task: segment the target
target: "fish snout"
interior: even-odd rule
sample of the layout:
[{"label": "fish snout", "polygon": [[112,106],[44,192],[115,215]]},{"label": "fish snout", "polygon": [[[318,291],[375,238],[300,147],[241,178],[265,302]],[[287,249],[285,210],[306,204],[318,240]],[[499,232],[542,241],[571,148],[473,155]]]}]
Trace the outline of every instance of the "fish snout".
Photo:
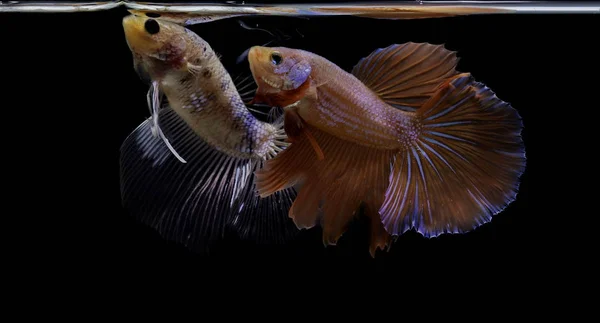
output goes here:
[{"label": "fish snout", "polygon": [[129,45],[133,45],[140,40],[144,36],[143,29],[143,18],[131,15],[123,18],[122,23],[123,28],[126,40]]},{"label": "fish snout", "polygon": [[124,17],[122,21],[122,25],[126,35],[130,35],[134,32],[139,32],[143,27],[145,19],[143,17],[139,17],[134,15],[130,15],[125,17]]},{"label": "fish snout", "polygon": [[249,51],[248,54],[249,59],[252,60],[259,60],[264,56],[262,48],[259,46],[252,46]]}]

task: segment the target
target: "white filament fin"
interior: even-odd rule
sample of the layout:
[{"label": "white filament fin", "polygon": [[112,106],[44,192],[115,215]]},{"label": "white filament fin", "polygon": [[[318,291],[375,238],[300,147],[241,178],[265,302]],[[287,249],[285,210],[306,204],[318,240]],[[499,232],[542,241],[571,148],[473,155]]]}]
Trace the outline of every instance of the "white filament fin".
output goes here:
[{"label": "white filament fin", "polygon": [[147,98],[150,111],[151,115],[151,132],[154,137],[160,136],[160,137],[168,148],[179,161],[183,163],[187,163],[175,150],[170,143],[160,128],[159,124],[159,109],[161,105],[160,98],[160,93],[157,81],[153,81],[148,93]]}]

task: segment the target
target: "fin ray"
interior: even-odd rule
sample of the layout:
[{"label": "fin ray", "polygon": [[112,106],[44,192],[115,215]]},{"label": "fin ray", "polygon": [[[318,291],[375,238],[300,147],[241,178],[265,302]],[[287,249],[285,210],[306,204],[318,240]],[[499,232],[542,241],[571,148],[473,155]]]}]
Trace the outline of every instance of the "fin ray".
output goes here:
[{"label": "fin ray", "polygon": [[470,74],[463,73],[447,81],[425,105],[416,111],[416,117],[423,123],[422,131],[411,147],[398,153],[395,159],[386,198],[379,211],[386,230],[395,236],[414,228],[428,238],[444,233],[457,233],[469,231],[487,222],[516,198],[521,174],[525,171],[525,148],[521,137],[522,121],[517,111],[499,98],[483,84],[475,81]]},{"label": "fin ray", "polygon": [[412,111],[420,106],[435,92],[437,88],[444,80],[457,74],[456,67],[459,60],[456,56],[456,52],[445,49],[443,45],[435,45],[427,43],[419,43],[410,42],[402,44],[396,44],[383,48],[378,49],[359,61],[351,73],[389,104],[405,111]]},{"label": "fin ray", "polygon": [[[151,127],[153,121],[149,119],[140,124],[126,139],[121,147],[120,165],[121,169],[121,189],[123,206],[134,216],[147,225],[153,228],[166,239],[180,243],[195,251],[205,252],[231,228],[243,237],[247,237],[260,242],[264,240],[286,241],[294,236],[297,230],[287,216],[287,211],[296,195],[292,188],[262,200],[255,193],[252,172],[258,165],[257,161],[232,157],[216,149],[200,139],[171,108],[161,108],[158,122],[166,137],[170,139],[175,149],[186,159],[187,163],[182,163],[172,154],[161,139],[152,135]],[[259,206],[254,208],[247,205]]]},{"label": "fin ray", "polygon": [[389,177],[390,169],[388,161],[393,157],[393,151],[381,150],[358,145],[340,139],[304,123],[303,127],[309,130],[324,154],[324,159],[319,160],[309,139],[305,136],[300,136],[284,151],[274,159],[267,161],[262,169],[256,172],[258,190],[263,197],[285,188],[301,183],[298,195],[290,210],[290,216],[299,228],[310,228],[320,223],[323,228],[323,242],[327,245],[335,245],[346,229],[362,202],[376,212],[370,212],[372,226],[371,249],[384,248],[391,240],[384,228],[376,211],[383,200]]},{"label": "fin ray", "polygon": [[257,92],[258,88],[251,74],[245,73],[239,73],[233,78],[233,82],[239,94],[242,101],[253,115],[259,119],[271,123],[276,122],[282,113],[280,108],[258,103],[251,103]]}]

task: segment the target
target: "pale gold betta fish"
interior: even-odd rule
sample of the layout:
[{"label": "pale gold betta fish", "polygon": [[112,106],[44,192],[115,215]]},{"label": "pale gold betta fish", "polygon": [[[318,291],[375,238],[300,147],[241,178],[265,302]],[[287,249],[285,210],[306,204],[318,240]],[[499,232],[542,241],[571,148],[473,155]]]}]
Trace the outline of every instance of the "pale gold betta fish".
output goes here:
[{"label": "pale gold betta fish", "polygon": [[[121,149],[121,180],[123,205],[144,222],[156,229],[164,237],[184,244],[192,249],[205,251],[207,246],[223,236],[228,227],[244,238],[249,238],[257,242],[281,242],[294,235],[297,230],[287,214],[296,192],[291,188],[266,199],[261,198],[256,194],[253,173],[263,162],[274,157],[288,145],[282,121],[271,123],[258,120],[248,109],[239,93],[240,87],[232,79],[209,44],[187,28],[170,22],[131,15],[122,20],[127,43],[133,55],[135,69],[152,83],[149,100],[153,116],[141,124],[125,141]],[[161,105],[163,95],[167,102]]]},{"label": "pale gold betta fish", "polygon": [[259,84],[254,103],[265,102],[285,109],[285,128],[292,144],[281,154],[266,163],[264,168],[256,172],[259,192],[265,197],[298,183],[303,183],[289,213],[299,228],[309,228],[321,221],[324,244],[336,244],[360,205],[364,204],[367,216],[371,219],[371,253],[390,244],[391,238],[413,228],[428,238],[444,233],[466,232],[488,221],[515,199],[526,161],[524,144],[521,137],[522,121],[517,111],[469,74],[456,72],[457,55],[441,46],[424,43],[407,43],[376,50],[357,64],[350,74],[319,55],[298,49],[278,47],[254,47],[249,51],[248,58],[254,79]]}]

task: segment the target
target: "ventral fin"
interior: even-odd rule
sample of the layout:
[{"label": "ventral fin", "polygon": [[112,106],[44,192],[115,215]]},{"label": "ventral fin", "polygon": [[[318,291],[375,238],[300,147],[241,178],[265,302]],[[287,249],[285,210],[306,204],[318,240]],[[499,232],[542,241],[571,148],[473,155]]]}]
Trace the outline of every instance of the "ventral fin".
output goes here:
[{"label": "ventral fin", "polygon": [[351,73],[389,104],[406,111],[413,111],[419,107],[434,93],[436,89],[444,80],[457,74],[456,67],[459,60],[456,56],[456,52],[445,49],[443,45],[435,45],[427,43],[417,43],[410,42],[402,44],[396,44],[383,48],[378,49],[359,61]]},{"label": "ventral fin", "polygon": [[151,114],[152,125],[151,126],[151,131],[153,136],[161,138],[166,146],[180,162],[185,163],[187,162],[178,154],[164,134],[159,125],[159,110],[167,106],[166,102],[162,100],[163,95],[160,91],[158,81],[153,81],[148,92],[147,97],[148,106]]},{"label": "ventral fin", "polygon": [[308,128],[304,126],[304,122],[295,109],[289,109],[284,112],[284,128],[290,142],[299,141],[301,136],[305,136],[310,143],[318,160],[322,160],[325,158],[324,154],[317,141]]}]

